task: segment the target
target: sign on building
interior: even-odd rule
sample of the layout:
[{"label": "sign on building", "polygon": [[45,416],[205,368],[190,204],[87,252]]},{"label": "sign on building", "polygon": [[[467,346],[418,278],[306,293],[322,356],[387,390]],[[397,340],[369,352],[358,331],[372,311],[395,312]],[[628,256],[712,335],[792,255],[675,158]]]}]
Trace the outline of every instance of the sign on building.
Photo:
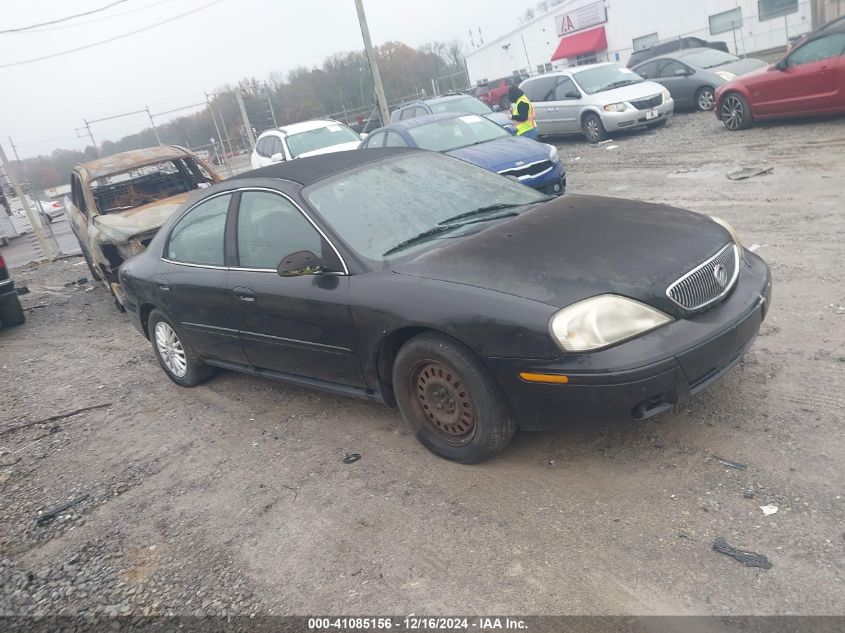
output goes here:
[{"label": "sign on building", "polygon": [[599,1],[589,4],[583,6],[570,12],[556,16],[556,21],[558,36],[562,37],[574,32],[607,22],[607,17],[604,0]]}]

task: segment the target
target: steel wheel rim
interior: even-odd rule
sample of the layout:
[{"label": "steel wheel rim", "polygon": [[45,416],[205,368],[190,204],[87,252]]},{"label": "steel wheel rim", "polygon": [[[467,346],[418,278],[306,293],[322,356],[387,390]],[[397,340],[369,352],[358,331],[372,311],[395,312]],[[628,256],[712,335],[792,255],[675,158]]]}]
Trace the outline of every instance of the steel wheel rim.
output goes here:
[{"label": "steel wheel rim", "polygon": [[477,425],[477,413],[475,404],[460,374],[446,365],[437,361],[425,360],[417,364],[411,375],[411,386],[418,406],[428,427],[442,440],[452,445],[464,445],[473,438]]},{"label": "steel wheel rim", "polygon": [[698,101],[699,107],[702,111],[707,111],[713,109],[714,94],[712,90],[706,89],[700,92]]},{"label": "steel wheel rim", "polygon": [[599,135],[599,125],[595,118],[590,117],[586,123],[587,133],[588,137],[592,140],[598,139]]},{"label": "steel wheel rim", "polygon": [[155,327],[155,335],[156,347],[160,357],[169,371],[177,377],[181,378],[185,376],[187,372],[187,363],[186,354],[181,342],[172,327],[165,322],[159,321]]},{"label": "steel wheel rim", "polygon": [[743,122],[745,114],[745,109],[741,100],[735,96],[729,96],[722,105],[722,118],[727,128],[733,130],[739,129]]}]

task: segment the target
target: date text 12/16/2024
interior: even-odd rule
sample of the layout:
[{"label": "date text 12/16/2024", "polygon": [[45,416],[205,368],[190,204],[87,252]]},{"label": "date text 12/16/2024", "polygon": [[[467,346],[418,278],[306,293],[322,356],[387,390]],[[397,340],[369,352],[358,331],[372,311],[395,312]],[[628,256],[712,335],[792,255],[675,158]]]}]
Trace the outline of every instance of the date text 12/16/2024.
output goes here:
[{"label": "date text 12/16/2024", "polygon": [[457,617],[435,617],[410,615],[401,618],[381,617],[316,617],[308,619],[308,629],[316,631],[323,630],[387,630],[396,629],[406,631],[417,631],[478,630],[482,631],[493,630],[528,630],[525,622],[519,618],[501,617],[479,617],[475,618]]}]

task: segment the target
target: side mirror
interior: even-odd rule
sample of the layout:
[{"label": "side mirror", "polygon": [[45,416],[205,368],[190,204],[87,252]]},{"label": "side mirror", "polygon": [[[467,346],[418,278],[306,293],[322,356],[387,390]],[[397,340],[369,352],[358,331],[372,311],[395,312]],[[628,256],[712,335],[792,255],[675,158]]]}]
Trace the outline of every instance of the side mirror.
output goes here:
[{"label": "side mirror", "polygon": [[495,112],[500,112],[501,110],[501,108],[499,104],[496,104],[492,106],[492,110]]},{"label": "side mirror", "polygon": [[564,97],[567,99],[580,99],[582,98],[580,93],[576,91],[570,90],[565,93]]},{"label": "side mirror", "polygon": [[782,59],[773,66],[772,65],[772,69],[782,71],[786,70],[787,67],[788,69],[788,60],[789,59],[786,58]]},{"label": "side mirror", "polygon": [[271,155],[270,159],[274,162],[281,162],[285,160],[284,154],[280,152],[272,155]]},{"label": "side mirror", "polygon": [[286,256],[281,260],[277,267],[277,273],[283,277],[291,277],[320,274],[326,270],[321,260],[317,255],[310,251],[297,251]]},{"label": "side mirror", "polygon": [[369,135],[369,134],[365,132],[361,132],[359,135],[359,137],[362,141],[367,139]]},{"label": "side mirror", "polygon": [[685,69],[677,69],[674,74],[677,76],[687,76],[691,74],[690,72]]},{"label": "side mirror", "polygon": [[642,72],[641,71],[637,73],[644,79],[648,79],[649,76],[648,73]]}]

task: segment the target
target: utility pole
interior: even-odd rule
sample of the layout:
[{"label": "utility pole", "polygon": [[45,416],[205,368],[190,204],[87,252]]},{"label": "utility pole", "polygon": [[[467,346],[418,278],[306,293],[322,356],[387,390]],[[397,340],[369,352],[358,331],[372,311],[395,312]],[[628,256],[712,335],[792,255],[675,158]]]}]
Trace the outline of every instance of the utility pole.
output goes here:
[{"label": "utility pole", "polygon": [[[42,227],[49,241],[52,251],[55,256],[61,254],[61,250],[56,239],[51,227],[42,225]],[[18,154],[17,149],[11,137],[7,137],[11,146],[16,160],[21,167],[21,170],[23,174],[23,164]],[[41,199],[37,197],[35,199],[39,207],[40,217],[43,218],[46,216]],[[27,177],[27,183],[29,186],[30,191],[32,191],[32,185]]]},{"label": "utility pole", "polygon": [[55,258],[50,248],[41,226],[36,220],[35,214],[30,205],[8,163],[5,151],[0,142],[0,161],[17,197],[21,202],[44,256],[51,260]]},{"label": "utility pole", "polygon": [[148,106],[145,106],[146,113],[147,113],[150,120],[153,131],[158,145],[161,146],[162,144],[153,116],[150,111]]},{"label": "utility pole", "polygon": [[239,86],[235,92],[243,123],[249,143],[251,149],[253,149],[255,145],[255,140],[251,125],[246,111],[241,88]]},{"label": "utility pole", "polygon": [[355,0],[360,26],[365,47],[365,51],[369,61],[382,125],[387,125],[389,118],[389,112],[384,90],[379,71],[376,57],[373,48],[362,0]]},{"label": "utility pole", "polygon": [[84,119],[85,127],[87,129],[88,135],[91,140],[97,156],[99,159],[101,156],[100,151],[94,138],[91,129],[90,125],[88,121]]}]

